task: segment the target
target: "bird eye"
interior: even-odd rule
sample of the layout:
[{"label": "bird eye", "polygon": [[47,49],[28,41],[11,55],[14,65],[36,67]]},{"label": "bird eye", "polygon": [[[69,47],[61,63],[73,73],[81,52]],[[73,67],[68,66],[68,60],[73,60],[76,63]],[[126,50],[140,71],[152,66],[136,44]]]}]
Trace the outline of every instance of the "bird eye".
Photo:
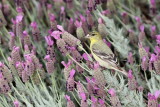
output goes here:
[{"label": "bird eye", "polygon": [[92,32],[91,36],[95,36],[97,34],[93,33]]}]

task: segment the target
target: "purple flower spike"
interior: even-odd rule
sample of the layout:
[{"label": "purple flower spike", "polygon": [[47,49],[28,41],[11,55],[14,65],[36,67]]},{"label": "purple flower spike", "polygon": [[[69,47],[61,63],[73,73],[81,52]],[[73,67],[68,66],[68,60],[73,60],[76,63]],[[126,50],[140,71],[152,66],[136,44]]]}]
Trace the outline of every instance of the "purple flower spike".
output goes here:
[{"label": "purple flower spike", "polygon": [[133,78],[132,70],[129,70],[128,74],[128,78],[131,79]]},{"label": "purple flower spike", "polygon": [[102,106],[104,104],[104,100],[100,99],[99,98],[99,102]]},{"label": "purple flower spike", "polygon": [[66,95],[65,94],[65,99],[68,101],[70,101],[70,96]]},{"label": "purple flower spike", "polygon": [[77,19],[75,23],[74,23],[77,28],[81,27],[82,26],[82,22],[80,20],[80,23]]},{"label": "purple flower spike", "polygon": [[160,90],[157,90],[154,95],[157,100],[160,95]]},{"label": "purple flower spike", "polygon": [[22,21],[23,17],[23,15],[19,15],[17,16],[16,17],[16,23],[18,23]]},{"label": "purple flower spike", "polygon": [[91,101],[93,102],[97,102],[97,98],[96,98],[93,96],[91,96]]},{"label": "purple flower spike", "polygon": [[151,100],[156,100],[155,96],[153,94],[149,93],[148,94],[148,99]]},{"label": "purple flower spike", "polygon": [[33,29],[37,29],[37,23],[36,22],[32,22],[30,25]]},{"label": "purple flower spike", "polygon": [[27,36],[28,34],[28,32],[27,31],[23,31],[23,36]]},{"label": "purple flower spike", "polygon": [[141,32],[144,32],[144,25],[141,25],[140,28]]},{"label": "purple flower spike", "polygon": [[12,32],[9,32],[9,34],[13,37],[16,35]]},{"label": "purple flower spike", "polygon": [[63,27],[59,25],[57,25],[57,28],[63,32],[65,31]]},{"label": "purple flower spike", "polygon": [[76,71],[73,69],[70,71],[70,78],[73,78],[74,76]]},{"label": "purple flower spike", "polygon": [[80,95],[83,101],[87,100],[86,99],[86,97],[85,93],[80,93]]},{"label": "purple flower spike", "polygon": [[14,103],[14,107],[20,107],[19,101],[17,100],[15,100]]},{"label": "purple flower spike", "polygon": [[52,14],[49,15],[50,21],[54,22],[56,18],[54,14],[50,13]]},{"label": "purple flower spike", "polygon": [[50,36],[45,36],[45,39],[48,45],[52,46],[54,42],[52,41]]},{"label": "purple flower spike", "polygon": [[60,39],[60,35],[63,34],[59,31],[53,31],[51,34],[51,36],[55,38],[56,40],[59,39]]},{"label": "purple flower spike", "polygon": [[112,88],[108,90],[108,92],[111,96],[115,96],[116,94],[115,90],[116,89]]}]

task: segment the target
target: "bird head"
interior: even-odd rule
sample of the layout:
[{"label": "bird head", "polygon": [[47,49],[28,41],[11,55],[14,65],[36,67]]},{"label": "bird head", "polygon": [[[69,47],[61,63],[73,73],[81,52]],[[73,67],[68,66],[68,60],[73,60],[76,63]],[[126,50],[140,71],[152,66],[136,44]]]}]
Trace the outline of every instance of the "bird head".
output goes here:
[{"label": "bird head", "polygon": [[85,37],[91,40],[92,41],[94,41],[102,39],[101,35],[96,31],[93,31],[91,32]]}]

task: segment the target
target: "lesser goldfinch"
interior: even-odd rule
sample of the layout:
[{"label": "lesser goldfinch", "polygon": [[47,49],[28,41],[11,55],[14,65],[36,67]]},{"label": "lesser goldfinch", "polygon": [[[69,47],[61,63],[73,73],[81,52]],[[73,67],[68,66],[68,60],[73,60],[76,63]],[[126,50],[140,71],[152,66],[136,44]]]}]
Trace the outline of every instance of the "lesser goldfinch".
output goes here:
[{"label": "lesser goldfinch", "polygon": [[90,49],[92,54],[94,58],[100,65],[100,66],[110,69],[114,69],[112,70],[118,71],[122,73],[127,76],[127,72],[121,68],[119,66],[117,59],[112,51],[103,41],[101,35],[96,31],[94,31],[90,33],[85,37],[88,38],[90,41]]}]

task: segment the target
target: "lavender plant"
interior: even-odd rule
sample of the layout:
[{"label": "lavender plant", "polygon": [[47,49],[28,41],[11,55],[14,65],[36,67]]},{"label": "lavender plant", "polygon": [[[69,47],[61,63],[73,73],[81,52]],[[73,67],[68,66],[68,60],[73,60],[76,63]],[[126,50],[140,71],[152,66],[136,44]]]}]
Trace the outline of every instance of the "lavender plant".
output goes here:
[{"label": "lavender plant", "polygon": [[[159,33],[160,29],[160,24],[158,23],[160,20],[160,8],[158,0],[104,0],[1,0],[0,3],[0,103],[0,107],[91,107],[160,107],[160,37]],[[124,76],[116,71],[101,67],[99,63],[94,58],[89,47],[90,43],[85,37],[92,31],[98,31],[102,37],[105,44],[109,46],[117,58],[119,63],[120,68],[124,68],[128,75]]]}]

